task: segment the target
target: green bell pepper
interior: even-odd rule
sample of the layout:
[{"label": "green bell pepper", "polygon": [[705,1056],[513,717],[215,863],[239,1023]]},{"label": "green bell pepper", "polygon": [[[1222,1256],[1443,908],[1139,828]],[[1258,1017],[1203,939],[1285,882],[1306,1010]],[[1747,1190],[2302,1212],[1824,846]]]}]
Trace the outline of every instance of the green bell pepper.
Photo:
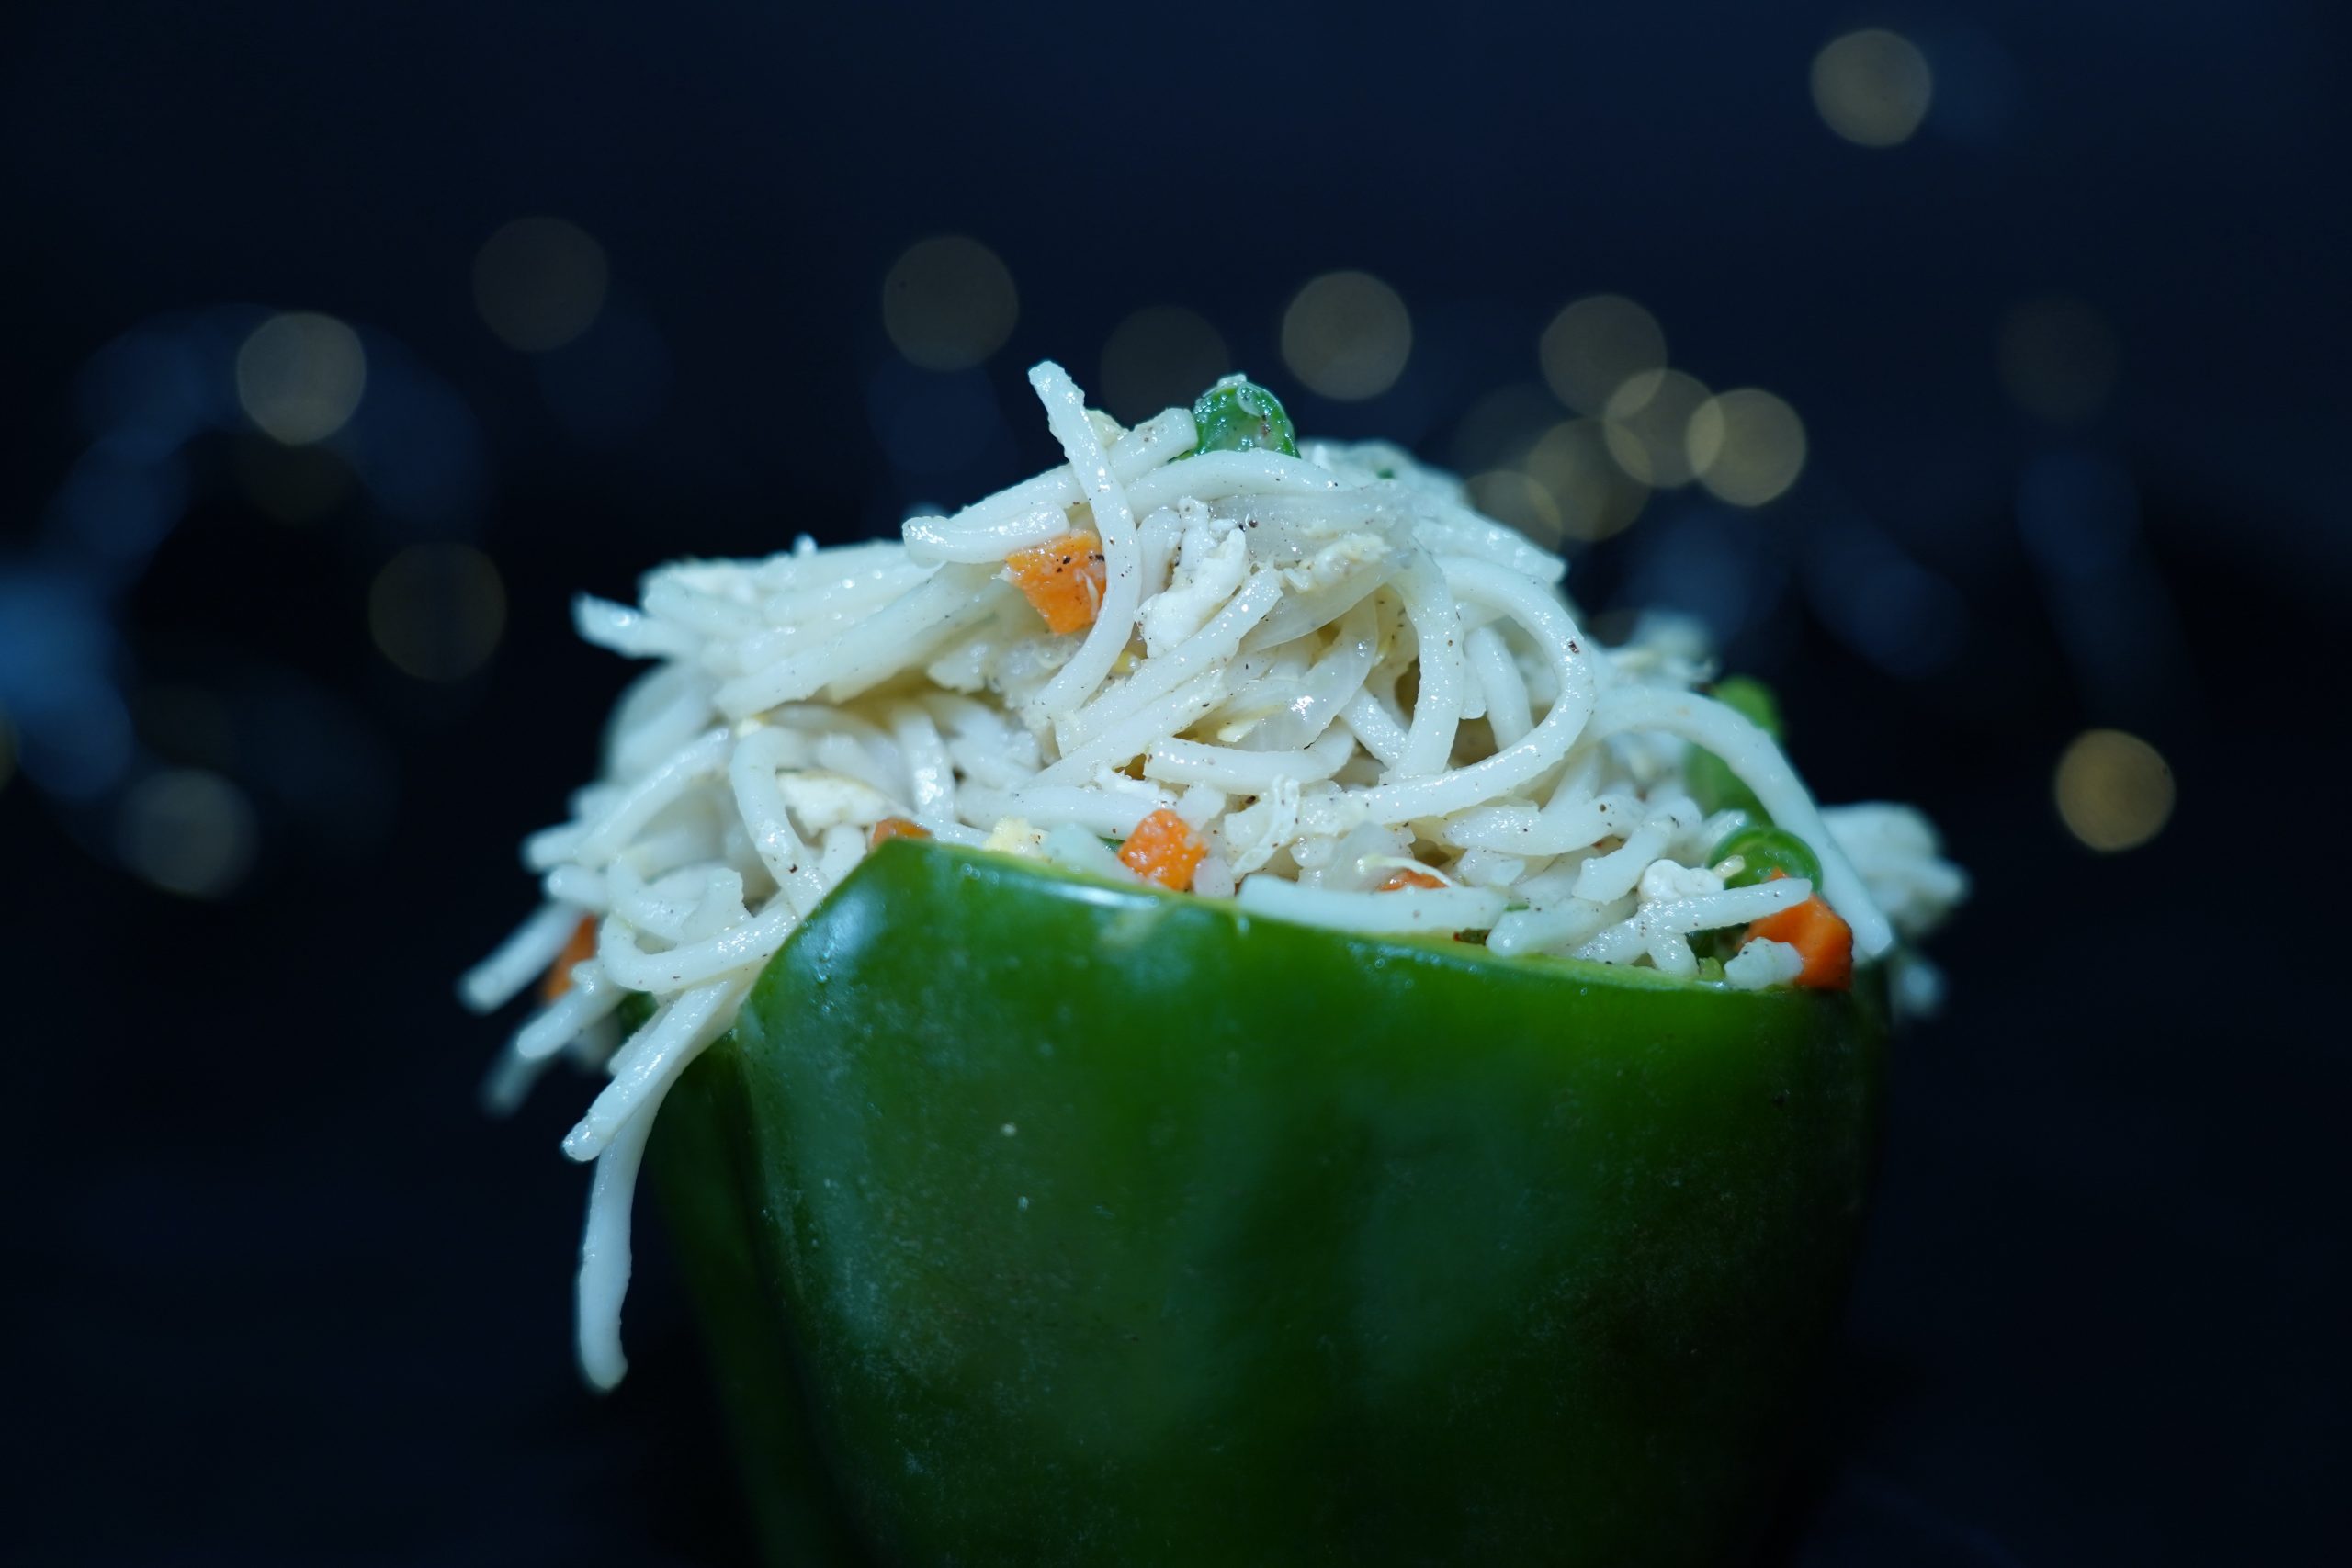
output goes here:
[{"label": "green bell pepper", "polygon": [[1880,992],[1732,991],[1632,969],[1497,956],[1469,942],[1356,936],[1244,915],[1233,904],[1082,879],[1032,862],[900,839],[872,853],[768,964],[734,1027],[683,1076],[657,1122],[650,1159],[712,1350],[764,1551],[774,1563],[1123,1564],[1707,1563],[1736,1554],[1758,1529],[1777,1490],[1791,1420],[1845,1289],[1871,1167],[1887,1024]]}]

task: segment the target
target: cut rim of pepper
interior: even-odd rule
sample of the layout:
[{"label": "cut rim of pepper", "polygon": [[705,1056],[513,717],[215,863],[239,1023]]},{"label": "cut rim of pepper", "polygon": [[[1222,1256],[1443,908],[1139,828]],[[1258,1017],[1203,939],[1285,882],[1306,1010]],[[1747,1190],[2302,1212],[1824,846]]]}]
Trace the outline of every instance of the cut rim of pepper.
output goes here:
[{"label": "cut rim of pepper", "polygon": [[[1243,908],[1233,900],[1178,892],[1149,880],[1120,884],[1038,858],[928,840],[899,838],[879,844],[828,897],[833,898],[885,857],[928,854],[963,862],[967,874],[987,874],[1000,868],[1017,869],[1044,881],[1072,886],[1088,902],[1112,912],[1125,908],[1148,918],[1157,906],[1172,905],[1233,922],[1241,931],[1257,922],[1313,931],[1336,942],[1393,951],[1419,961],[1438,958],[1487,971],[1499,966],[1552,975],[1578,985],[1680,992],[1693,990],[1763,999],[1845,994],[1791,985],[1746,989],[1718,979],[1675,976],[1648,966],[1609,964],[1553,953],[1499,954],[1480,943],[1459,941],[1453,933],[1376,933],[1297,922]],[[1856,959],[1853,968],[1854,992],[1874,994],[1883,963]]]}]

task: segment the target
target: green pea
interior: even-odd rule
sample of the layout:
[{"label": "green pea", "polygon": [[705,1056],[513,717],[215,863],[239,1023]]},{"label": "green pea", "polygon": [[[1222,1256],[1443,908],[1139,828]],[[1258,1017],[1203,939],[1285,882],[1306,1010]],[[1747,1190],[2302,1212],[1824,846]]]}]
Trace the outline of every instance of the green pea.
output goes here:
[{"label": "green pea", "polygon": [[1770,880],[1776,873],[1820,886],[1821,868],[1818,857],[1806,842],[1793,834],[1773,827],[1748,827],[1734,832],[1718,844],[1710,859],[1711,865],[1720,865],[1736,856],[1742,863],[1741,868],[1725,878],[1726,887],[1751,886]]},{"label": "green pea", "polygon": [[1267,389],[1237,375],[1217,381],[1195,401],[1193,412],[1198,433],[1194,452],[1273,450],[1291,457],[1298,456],[1293,423],[1280,401]]},{"label": "green pea", "polygon": [[[1753,794],[1727,765],[1712,753],[1693,745],[1688,750],[1685,771],[1691,796],[1709,814],[1726,809],[1744,809],[1761,821],[1770,820]],[[1777,742],[1783,738],[1783,729],[1774,693],[1762,682],[1750,677],[1733,675],[1719,681],[1709,694],[1756,724]]]}]

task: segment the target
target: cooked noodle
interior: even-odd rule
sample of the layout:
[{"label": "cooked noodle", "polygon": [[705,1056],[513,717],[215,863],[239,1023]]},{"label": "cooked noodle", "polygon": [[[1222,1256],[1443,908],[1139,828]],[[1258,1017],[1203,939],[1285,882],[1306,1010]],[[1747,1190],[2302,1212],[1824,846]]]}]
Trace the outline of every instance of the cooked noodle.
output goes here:
[{"label": "cooked noodle", "polygon": [[[498,1008],[552,964],[582,919],[596,919],[594,955],[570,967],[571,988],[525,1021],[488,1092],[504,1103],[566,1047],[604,1065],[612,1080],[565,1143],[574,1158],[596,1161],[580,1278],[580,1359],[592,1382],[616,1382],[631,1189],[653,1113],[680,1072],[728,1027],[757,972],[862,856],[877,821],[906,817],[944,840],[1008,849],[1107,876],[1129,875],[1100,840],[1170,807],[1206,840],[1194,889],[1269,916],[1370,931],[1487,934],[1491,950],[1702,972],[1690,938],[1783,910],[1813,892],[1800,878],[1729,890],[1703,862],[1732,819],[1702,818],[1679,772],[1684,741],[1712,750],[1823,863],[1821,891],[1869,960],[1939,919],[1965,886],[1917,813],[1882,805],[1821,812],[1772,739],[1738,712],[1691,689],[1704,669],[1666,646],[1600,647],[1559,592],[1562,560],[1468,507],[1453,482],[1384,446],[1193,453],[1194,420],[1175,409],[1125,433],[1093,412],[1057,365],[1030,375],[1065,463],[950,516],[911,519],[898,540],[821,550],[806,539],[766,561],[680,563],[651,573],[635,607],[582,598],[574,621],[588,640],[658,665],[616,708],[602,779],[575,799],[573,819],[526,841],[550,900],[460,986],[468,1006]],[[1049,633],[1002,569],[1011,553],[1081,529],[1099,538],[1104,576],[1092,625],[1063,637]],[[1794,950],[1758,939],[1722,968],[1722,985],[1788,983]],[[631,992],[651,998],[651,1017],[615,1050],[613,1013]],[[1918,970],[1898,994],[1931,996],[1933,976]]]}]

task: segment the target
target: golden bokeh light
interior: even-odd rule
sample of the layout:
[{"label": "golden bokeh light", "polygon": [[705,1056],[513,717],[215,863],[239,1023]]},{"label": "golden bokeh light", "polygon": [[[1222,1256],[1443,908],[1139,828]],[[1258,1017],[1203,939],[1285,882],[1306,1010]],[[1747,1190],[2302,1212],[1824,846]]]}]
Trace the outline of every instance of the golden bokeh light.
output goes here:
[{"label": "golden bokeh light", "polygon": [[1791,405],[1768,391],[1751,388],[1732,389],[1707,400],[1690,415],[1686,433],[1686,451],[1690,467],[1707,491],[1732,504],[1747,507],[1762,506],[1784,493],[1799,478],[1808,450],[1803,423]]},{"label": "golden bokeh light", "polygon": [[117,847],[126,865],[147,881],[168,891],[193,897],[217,898],[235,889],[250,869],[257,844],[254,812],[243,791],[222,775],[202,768],[173,768],[153,773],[135,784],[124,797],[117,825]]},{"label": "golden bokeh light", "polygon": [[1907,39],[1883,28],[1864,28],[1840,36],[1823,47],[1813,61],[1810,78],[1812,96],[1821,118],[1834,133],[1857,145],[1876,148],[1898,146],[1914,136],[1928,114],[1933,93],[1932,73],[1925,55]]},{"label": "golden bokeh light", "polygon": [[1019,314],[1018,295],[1010,271],[996,253],[976,240],[955,234],[922,240],[900,255],[887,272],[881,291],[884,329],[901,355],[915,366],[936,371],[962,370],[979,365],[1008,341]]},{"label": "golden bokeh light", "polygon": [[1553,500],[1559,520],[1559,536],[1589,544],[1619,534],[1634,521],[1648,498],[1648,486],[1628,475],[1610,452],[1603,426],[1597,420],[1578,419],[1557,423],[1534,443],[1524,462],[1527,472]]},{"label": "golden bokeh light", "polygon": [[1413,339],[1410,316],[1401,298],[1386,283],[1363,272],[1343,271],[1323,275],[1309,281],[1290,302],[1281,323],[1281,351],[1284,363],[1302,384],[1323,396],[1340,400],[1361,400],[1379,396],[1396,383],[1409,357]]},{"label": "golden bokeh light", "polygon": [[1539,339],[1539,357],[1546,383],[1562,404],[1580,413],[1597,413],[1618,389],[1635,375],[1663,368],[1668,362],[1664,333],[1651,313],[1631,299],[1611,293],[1579,299],[1558,311]]},{"label": "golden bokeh light", "polygon": [[609,266],[603,246],[578,226],[557,217],[534,216],[516,219],[499,229],[485,242],[475,258],[472,283],[477,310],[491,331],[511,347],[531,354],[562,347],[584,333],[603,311],[609,286]]},{"label": "golden bokeh light", "polygon": [[274,315],[254,330],[241,344],[235,362],[235,381],[240,406],[259,430],[288,446],[322,441],[342,429],[357,409],[365,390],[368,367],[364,349],[354,329],[334,317],[311,311]]},{"label": "golden bokeh light", "polygon": [[1694,377],[1674,369],[1655,369],[1637,374],[1620,386],[1604,405],[1603,432],[1609,452],[1630,477],[1655,489],[1670,489],[1688,483],[1694,477],[1687,434],[1693,417],[1711,398],[1710,390]]},{"label": "golden bokeh light", "polygon": [[1477,474],[1466,482],[1473,506],[1482,513],[1511,526],[1538,544],[1549,547],[1561,538],[1562,518],[1559,504],[1545,486],[1524,470],[1500,468]]},{"label": "golden bokeh light", "polygon": [[2054,425],[2079,424],[2096,416],[2108,403],[2116,381],[2119,355],[2114,332],[2101,313],[2081,299],[2053,296],[2025,301],[2008,313],[2000,329],[1997,352],[2000,375],[2007,394],[2020,410]]},{"label": "golden bokeh light", "polygon": [[1101,404],[1114,415],[1131,423],[1170,407],[1190,406],[1213,382],[1231,369],[1227,344],[1212,324],[1198,313],[1179,306],[1159,305],[1137,310],[1120,322],[1106,339],[1102,359]]},{"label": "golden bokeh light", "polygon": [[2175,806],[2175,782],[2164,756],[2143,739],[2116,729],[2091,729],[2077,737],[2064,751],[2055,769],[2053,789],[2058,810],[2067,829],[2085,845],[2106,853],[2137,848],[2154,839],[2165,827]]},{"label": "golden bokeh light", "polygon": [[379,650],[397,670],[420,680],[451,682],[474,673],[491,658],[503,636],[507,610],[503,581],[495,565],[480,551],[460,544],[430,544],[411,547],[393,558],[378,574],[368,592],[368,620],[371,636]]}]

